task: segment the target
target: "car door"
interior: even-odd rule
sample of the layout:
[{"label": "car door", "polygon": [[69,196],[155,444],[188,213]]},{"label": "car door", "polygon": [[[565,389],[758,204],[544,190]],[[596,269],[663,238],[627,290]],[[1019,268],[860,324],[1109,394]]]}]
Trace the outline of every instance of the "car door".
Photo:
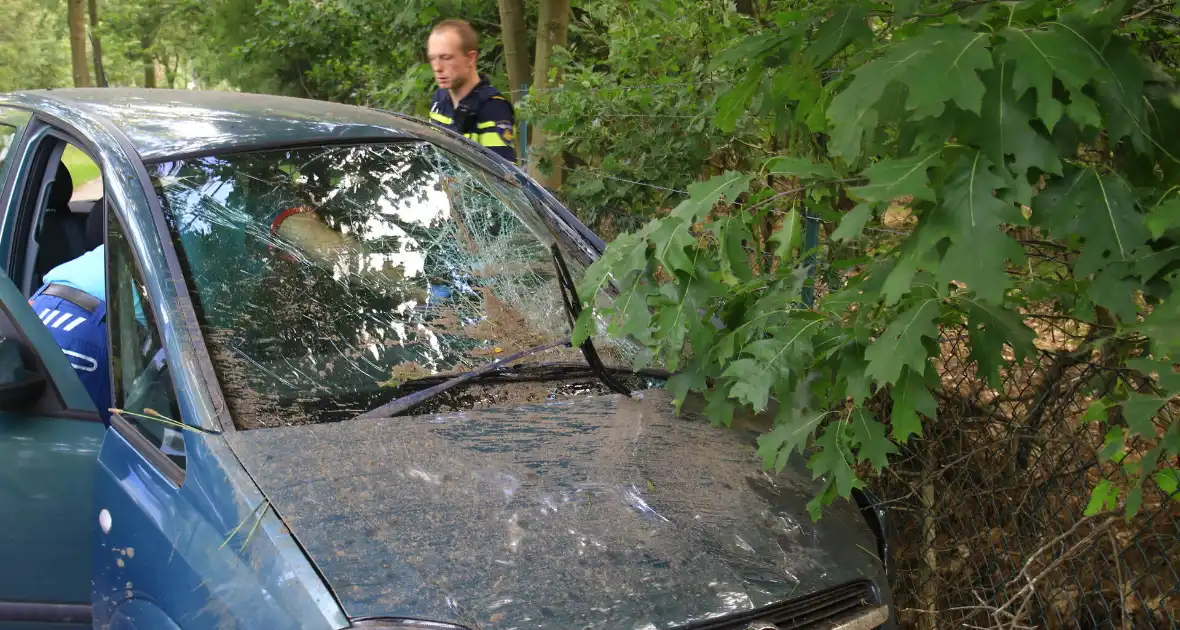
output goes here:
[{"label": "car door", "polygon": [[[10,268],[0,279],[0,346],[7,346],[9,371],[0,370],[0,559],[0,630],[88,627],[91,617],[91,507],[97,456],[105,428],[85,389],[47,329],[29,305],[27,296],[9,279]],[[35,195],[45,181],[43,171],[35,171],[28,138],[37,126],[27,112],[0,107],[0,171],[3,175],[0,208],[4,228],[0,239],[6,251],[18,242],[11,233],[30,193]],[[0,365],[4,365],[4,350],[0,349]]]},{"label": "car door", "polygon": [[0,559],[0,630],[25,630],[89,626],[91,618],[90,593],[91,574],[90,547],[92,488],[97,456],[105,428],[83,386],[40,319],[29,306],[27,299],[6,276],[0,276]]}]

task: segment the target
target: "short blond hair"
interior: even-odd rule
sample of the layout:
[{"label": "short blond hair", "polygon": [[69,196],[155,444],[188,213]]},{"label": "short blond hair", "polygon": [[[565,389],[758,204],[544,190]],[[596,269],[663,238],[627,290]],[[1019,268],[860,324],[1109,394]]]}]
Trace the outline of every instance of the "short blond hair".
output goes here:
[{"label": "short blond hair", "polygon": [[451,30],[458,34],[463,53],[478,51],[478,35],[473,27],[467,21],[458,19],[448,19],[439,23],[432,29],[431,34],[437,33],[444,30]]}]

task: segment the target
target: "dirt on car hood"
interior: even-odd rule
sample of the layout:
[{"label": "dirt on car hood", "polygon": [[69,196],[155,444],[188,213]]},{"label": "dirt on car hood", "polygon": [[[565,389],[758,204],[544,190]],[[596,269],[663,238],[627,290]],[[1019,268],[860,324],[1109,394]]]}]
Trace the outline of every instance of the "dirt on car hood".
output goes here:
[{"label": "dirt on car hood", "polygon": [[874,540],[856,506],[839,500],[813,525],[804,507],[817,488],[800,458],[780,474],[765,473],[755,451],[751,419],[738,417],[734,429],[711,427],[696,410],[699,401],[690,400],[678,418],[665,391],[648,389],[629,398],[613,395],[499,409],[240,431],[228,439],[352,618],[386,616],[450,622],[473,628],[663,628],[753,609],[861,579],[883,580]]}]

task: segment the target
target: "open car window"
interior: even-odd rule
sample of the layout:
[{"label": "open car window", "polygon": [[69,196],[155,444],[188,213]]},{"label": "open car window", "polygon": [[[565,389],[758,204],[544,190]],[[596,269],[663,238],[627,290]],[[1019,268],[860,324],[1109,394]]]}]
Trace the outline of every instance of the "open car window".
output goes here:
[{"label": "open car window", "polygon": [[[524,348],[568,337],[570,332],[550,248],[554,240],[524,193],[428,143],[397,143],[256,152],[177,160],[151,165],[152,178],[165,207],[207,343],[236,423],[244,428],[348,419],[394,398],[396,384],[414,378],[469,370]],[[583,361],[580,351],[570,348],[545,356],[545,360]],[[630,358],[607,356],[604,361],[626,364]]]}]

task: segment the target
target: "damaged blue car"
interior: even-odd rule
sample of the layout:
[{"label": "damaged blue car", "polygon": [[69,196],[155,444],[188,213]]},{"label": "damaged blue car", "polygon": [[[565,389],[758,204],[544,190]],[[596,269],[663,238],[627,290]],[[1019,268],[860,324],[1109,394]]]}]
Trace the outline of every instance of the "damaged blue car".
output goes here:
[{"label": "damaged blue car", "polygon": [[[675,414],[661,369],[633,370],[634,343],[597,336],[581,347],[569,344],[578,280],[605,244],[516,166],[454,134],[409,117],[352,106],[251,94],[123,89],[69,89],[0,95],[0,265],[0,559],[0,629],[468,629],[768,630],[893,628],[884,512],[867,499],[836,503],[814,524],[804,508],[818,487],[801,458],[776,475],[764,471],[753,445],[767,418],[739,417],[731,429],[711,428],[697,399]],[[90,398],[76,371],[93,369],[61,351],[49,330],[70,322],[29,307],[50,269],[102,245],[111,400]],[[63,159],[67,151],[87,155],[101,172],[88,197],[80,194]]]}]

